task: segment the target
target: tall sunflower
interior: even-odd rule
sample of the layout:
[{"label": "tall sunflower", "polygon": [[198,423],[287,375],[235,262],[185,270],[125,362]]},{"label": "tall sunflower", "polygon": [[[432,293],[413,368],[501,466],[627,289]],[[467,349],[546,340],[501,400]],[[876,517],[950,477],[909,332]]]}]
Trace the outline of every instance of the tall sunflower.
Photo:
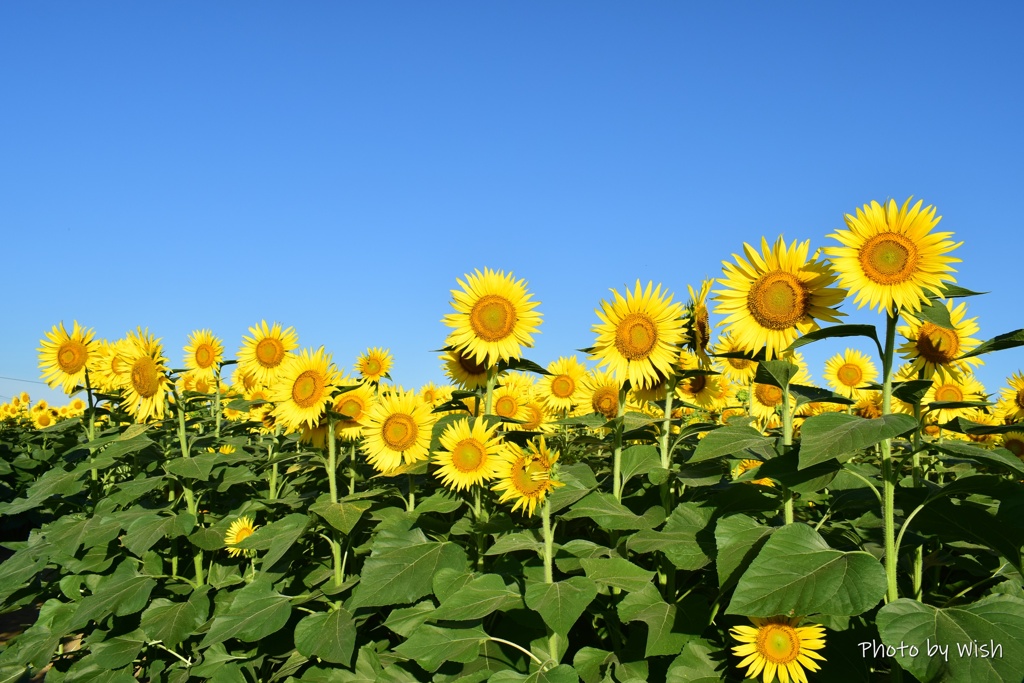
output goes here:
[{"label": "tall sunflower", "polygon": [[532,516],[538,506],[553,489],[564,484],[551,478],[552,469],[559,457],[558,451],[549,451],[544,437],[539,437],[529,443],[525,451],[512,442],[506,444],[504,453],[500,455],[497,466],[496,477],[499,481],[491,489],[501,494],[499,502],[515,501],[512,508],[513,512],[521,508],[527,516]]},{"label": "tall sunflower", "polygon": [[862,387],[875,381],[878,377],[878,372],[870,358],[858,350],[848,348],[841,354],[837,354],[826,361],[823,377],[828,384],[836,393],[851,399],[859,399],[862,393]]},{"label": "tall sunflower", "polygon": [[1005,406],[1003,418],[1010,422],[1015,422],[1020,420],[1024,420],[1024,373],[1017,372],[1007,379],[1009,387],[1001,389],[1001,403]]},{"label": "tall sunflower", "polygon": [[41,346],[38,350],[39,354],[39,366],[42,371],[42,377],[49,387],[54,388],[60,386],[65,393],[69,394],[78,386],[84,386],[86,369],[90,360],[90,354],[96,345],[93,340],[94,330],[83,328],[74,320],[72,333],[68,334],[62,322],[54,326],[52,330],[46,334],[46,339],[41,340]]},{"label": "tall sunflower", "polygon": [[928,291],[939,295],[945,282],[956,282],[951,273],[956,272],[950,265],[961,260],[947,255],[961,245],[950,240],[951,232],[931,232],[941,219],[931,205],[921,209],[922,201],[909,208],[912,197],[908,198],[900,209],[892,198],[884,208],[875,201],[856,210],[856,216],[846,214],[844,218],[849,230],[840,230],[828,236],[840,242],[842,246],[823,249],[840,275],[840,284],[851,291],[859,308],[867,304],[880,312],[894,313],[896,309],[918,311],[927,300]]},{"label": "tall sunflower", "polygon": [[598,338],[589,358],[598,362],[598,368],[607,368],[621,386],[627,379],[633,387],[643,388],[656,384],[660,375],[664,377],[672,373],[672,364],[678,353],[678,346],[686,340],[681,318],[683,310],[681,303],[673,302],[670,293],[662,293],[660,283],[655,289],[651,281],[645,289],[637,279],[634,291],[627,289],[625,298],[613,289],[614,301],[601,301],[601,309],[596,312],[601,322],[592,327]]},{"label": "tall sunflower", "polygon": [[808,683],[804,670],[817,671],[821,666],[812,660],[824,661],[824,657],[815,651],[825,647],[824,628],[818,625],[798,627],[801,618],[774,617],[770,619],[751,617],[752,626],[740,625],[730,629],[730,635],[741,644],[732,648],[733,654],[744,658],[738,663],[739,668],[748,667],[745,676],[752,679],[763,673],[763,683],[772,683],[776,675],[782,683],[792,680],[798,683]]},{"label": "tall sunflower", "polygon": [[243,337],[243,344],[237,355],[239,371],[249,375],[258,383],[267,386],[273,384],[277,374],[286,360],[294,356],[293,350],[298,347],[298,337],[293,327],[283,328],[277,321],[271,326],[264,320],[248,329],[252,337]]},{"label": "tall sunflower", "polygon": [[767,360],[779,355],[800,335],[818,329],[818,321],[837,322],[842,313],[836,310],[846,295],[845,290],[833,287],[837,277],[828,264],[808,256],[811,241],[793,242],[788,248],[781,235],[772,247],[762,237],[760,254],[749,244],[744,244],[745,258],[734,253],[735,263],[723,262],[723,271],[726,277],[717,281],[725,288],[715,292],[718,305],[714,312],[727,316],[723,323],[731,333],[742,350],[755,353],[764,346]]},{"label": "tall sunflower", "polygon": [[370,464],[380,472],[386,474],[405,464],[428,458],[432,428],[435,421],[429,405],[419,400],[414,391],[405,392],[395,391],[381,395],[380,399],[360,420],[364,435],[362,448]]},{"label": "tall sunflower", "polygon": [[213,335],[212,331],[208,329],[194,331],[188,338],[188,343],[184,348],[186,354],[184,360],[186,368],[192,371],[195,376],[205,376],[208,380],[213,380],[219,363],[223,360],[223,353],[224,347],[222,341]]},{"label": "tall sunflower", "polygon": [[131,368],[125,360],[125,355],[129,345],[125,339],[113,342],[108,342],[104,340],[98,340],[96,350],[90,354],[89,369],[91,382],[103,392],[112,393],[119,390],[127,380],[127,375]]},{"label": "tall sunflower", "polygon": [[503,449],[502,437],[496,434],[498,423],[489,426],[482,418],[471,419],[467,418],[450,423],[440,435],[440,443],[444,450],[434,452],[433,462],[440,468],[434,473],[446,487],[459,491],[495,478],[498,457]]},{"label": "tall sunflower", "polygon": [[368,348],[366,352],[358,357],[355,368],[365,382],[378,382],[387,375],[392,365],[393,358],[388,349],[377,347],[372,348]]},{"label": "tall sunflower", "polygon": [[163,355],[161,342],[146,330],[141,328],[127,333],[123,359],[129,370],[125,374],[122,386],[124,407],[139,423],[144,422],[150,418],[163,419],[165,400],[169,383],[166,366],[167,359]]},{"label": "tall sunflower", "polygon": [[277,424],[281,424],[289,431],[298,430],[304,425],[312,429],[316,427],[336,387],[338,372],[331,359],[331,355],[321,347],[312,353],[306,348],[300,354],[289,359],[280,367],[277,378],[271,388],[270,397],[275,404],[273,415]]},{"label": "tall sunflower", "polygon": [[978,357],[956,360],[962,355],[972,350],[980,343],[970,335],[978,334],[979,328],[975,318],[965,319],[966,303],[962,303],[954,309],[952,300],[945,301],[953,329],[940,327],[931,322],[920,320],[906,312],[903,316],[908,325],[897,329],[906,341],[899,349],[899,353],[912,364],[913,368],[921,373],[925,379],[931,379],[935,375],[956,377],[973,365],[980,365],[984,362]]},{"label": "tall sunflower", "polygon": [[524,280],[515,280],[512,274],[485,268],[482,274],[479,270],[458,281],[463,290],[451,290],[454,313],[445,316],[442,322],[455,329],[449,337],[454,347],[479,363],[489,367],[500,361],[520,357],[522,346],[531,347],[542,317],[535,309],[538,304],[527,291]]}]

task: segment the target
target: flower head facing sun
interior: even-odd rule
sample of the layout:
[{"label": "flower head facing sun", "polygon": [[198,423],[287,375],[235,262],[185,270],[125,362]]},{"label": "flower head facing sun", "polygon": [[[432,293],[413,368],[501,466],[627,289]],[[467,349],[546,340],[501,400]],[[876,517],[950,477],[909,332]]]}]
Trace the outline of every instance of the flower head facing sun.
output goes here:
[{"label": "flower head facing sun", "polygon": [[961,245],[950,240],[951,232],[930,232],[940,221],[933,206],[922,207],[921,199],[911,209],[909,197],[900,208],[892,198],[883,208],[876,200],[856,211],[856,216],[845,214],[847,228],[829,235],[843,246],[824,248],[840,276],[840,284],[852,293],[859,308],[866,304],[880,312],[894,313],[897,309],[918,312],[927,301],[928,291],[939,295],[944,284],[955,282],[950,264],[961,260],[947,255]]},{"label": "flower head facing sun", "polygon": [[598,368],[610,370],[621,387],[628,379],[633,388],[645,388],[657,384],[660,377],[671,375],[673,362],[678,354],[678,346],[685,341],[681,303],[673,302],[671,295],[650,283],[644,289],[638,279],[633,290],[627,289],[625,298],[613,289],[613,302],[601,301],[601,309],[596,311],[600,322],[592,327],[598,338],[590,357],[598,362]]},{"label": "flower head facing sun", "polygon": [[552,470],[559,457],[558,451],[549,451],[544,437],[538,437],[529,443],[525,451],[514,443],[506,444],[504,453],[499,456],[496,472],[496,476],[499,480],[491,489],[501,494],[499,502],[515,501],[512,508],[513,512],[521,508],[527,516],[532,516],[538,506],[553,489],[564,484],[552,478]]},{"label": "flower head facing sun", "polygon": [[407,464],[428,458],[433,423],[437,420],[431,413],[431,406],[419,399],[414,391],[403,392],[398,390],[381,395],[379,401],[368,410],[359,421],[363,429],[364,439],[362,447],[371,465],[381,473],[387,474],[399,468],[403,463]]},{"label": "flower head facing sun", "polygon": [[211,330],[204,329],[193,332],[188,339],[188,343],[184,348],[186,353],[184,361],[186,367],[197,376],[204,376],[211,380],[215,377],[219,365],[223,359],[223,342],[214,336]]},{"label": "flower head facing sun", "polygon": [[486,269],[482,272],[478,270],[457,281],[463,290],[451,290],[454,313],[445,316],[443,322],[454,329],[449,338],[455,348],[478,363],[488,367],[496,365],[500,361],[520,357],[522,347],[533,347],[533,336],[538,330],[542,316],[535,309],[538,305],[527,291],[524,280],[515,280],[513,274]]},{"label": "flower head facing sun", "polygon": [[304,349],[300,355],[290,358],[280,369],[276,380],[271,388],[270,398],[275,404],[273,415],[276,421],[290,431],[296,431],[305,426],[311,429],[317,427],[321,417],[335,390],[338,378],[338,372],[331,359],[331,355],[321,347],[315,351]]},{"label": "flower head facing sun", "polygon": [[1003,418],[1010,422],[1016,422],[1024,419],[1024,373],[1018,372],[1012,375],[1007,381],[1009,386],[1001,390],[1001,404],[1003,408]]},{"label": "flower head facing sun", "polygon": [[355,368],[365,382],[380,382],[381,379],[386,377],[392,365],[393,359],[388,349],[377,347],[372,348],[368,348],[366,352],[358,357]]},{"label": "flower head facing sun", "polygon": [[78,386],[84,386],[86,371],[90,360],[90,356],[96,344],[93,340],[94,330],[83,328],[74,320],[72,333],[68,334],[62,322],[54,326],[52,331],[48,332],[39,349],[39,366],[42,371],[42,377],[49,387],[54,388],[60,386],[65,393],[69,394]]},{"label": "flower head facing sun", "polygon": [[910,362],[914,370],[920,371],[925,379],[930,379],[935,375],[957,377],[972,365],[976,366],[984,363],[977,356],[958,361],[960,356],[973,350],[980,342],[971,336],[978,333],[979,329],[975,318],[965,319],[966,302],[954,308],[951,300],[945,303],[953,328],[941,327],[929,321],[924,321],[905,313],[904,317],[908,325],[897,329],[906,341],[898,350],[902,357]]},{"label": "flower head facing sun", "polygon": [[265,320],[249,329],[251,337],[243,337],[243,344],[238,353],[238,370],[249,375],[259,384],[270,387],[285,361],[294,356],[293,350],[298,347],[298,338],[293,326],[283,329],[280,323],[275,323],[270,327]]},{"label": "flower head facing sun", "polygon": [[863,391],[861,387],[874,382],[878,377],[878,373],[871,359],[860,351],[847,348],[844,353],[835,355],[826,361],[823,377],[830,387],[837,393],[845,397],[856,400],[861,397]]},{"label": "flower head facing sun", "polygon": [[165,364],[167,360],[163,355],[160,340],[154,338],[146,329],[139,328],[127,334],[123,359],[128,369],[123,377],[124,407],[139,423],[144,422],[151,418],[163,419],[165,398],[170,382],[166,374],[167,370]]},{"label": "flower head facing sun", "polygon": [[810,241],[795,242],[787,246],[781,235],[772,247],[762,237],[760,253],[749,244],[744,244],[745,258],[734,254],[735,263],[723,262],[725,278],[717,280],[724,288],[715,292],[718,305],[714,312],[727,316],[723,322],[742,351],[755,353],[763,347],[768,361],[780,354],[800,335],[818,329],[818,321],[836,322],[842,314],[835,309],[845,299],[846,291],[832,286],[838,277],[827,263],[808,257]]},{"label": "flower head facing sun", "polygon": [[568,411],[581,402],[584,392],[582,384],[583,379],[586,375],[586,368],[574,355],[570,357],[561,357],[548,365],[547,369],[551,374],[543,376],[540,381],[541,394],[549,408],[555,411]]},{"label": "flower head facing sun", "polygon": [[775,617],[770,619],[751,617],[752,626],[740,625],[730,629],[730,635],[741,644],[732,648],[733,654],[743,658],[738,664],[739,668],[747,667],[745,677],[753,679],[762,674],[763,683],[772,683],[777,675],[781,683],[808,683],[804,669],[815,672],[821,668],[814,660],[824,661],[824,657],[815,651],[825,648],[824,628],[819,625],[799,627],[800,618]]},{"label": "flower head facing sun", "polygon": [[224,540],[225,545],[228,546],[228,554],[232,557],[238,557],[244,554],[246,557],[254,557],[257,551],[253,550],[246,550],[236,547],[238,543],[252,535],[259,526],[254,524],[253,519],[247,516],[243,516],[232,522],[225,535]]},{"label": "flower head facing sun", "polygon": [[[455,348],[450,348],[440,357],[444,362],[443,368],[447,376],[454,382],[463,388],[470,390],[486,386],[487,370],[487,365],[476,361],[472,355]],[[451,347],[454,339],[450,336],[446,341],[446,346]]]},{"label": "flower head facing sun", "polygon": [[435,474],[446,487],[459,491],[495,478],[498,456],[504,448],[501,436],[495,434],[499,424],[495,423],[490,426],[481,418],[471,419],[467,418],[450,423],[440,435],[440,443],[444,450],[434,452],[434,463],[439,466]]},{"label": "flower head facing sun", "polygon": [[719,338],[713,349],[715,354],[719,356],[715,362],[715,368],[726,378],[734,382],[744,385],[749,384],[756,374],[757,362],[746,358],[721,357],[722,354],[742,354],[747,353],[742,346],[738,343],[730,332],[724,332]]}]

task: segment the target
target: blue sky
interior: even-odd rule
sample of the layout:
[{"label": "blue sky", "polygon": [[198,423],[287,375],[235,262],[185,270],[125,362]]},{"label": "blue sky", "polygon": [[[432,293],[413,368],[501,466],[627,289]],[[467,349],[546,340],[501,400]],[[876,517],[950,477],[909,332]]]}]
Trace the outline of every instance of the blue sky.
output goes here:
[{"label": "blue sky", "polygon": [[[36,380],[38,340],[53,324],[76,319],[111,340],[140,324],[163,338],[172,366],[179,366],[187,333],[211,327],[233,353],[249,327],[264,318],[297,327],[302,346],[325,346],[347,369],[368,346],[388,346],[397,358],[391,375],[408,388],[444,379],[436,353],[448,330],[442,323],[457,278],[480,267],[503,269],[527,280],[545,318],[530,358],[543,364],[593,343],[594,310],[612,288],[654,279],[685,300],[686,285],[721,275],[721,261],[763,235],[831,244],[825,237],[862,203],[913,195],[937,206],[944,228],[961,240],[958,283],[991,294],[970,300],[969,315],[979,317],[982,339],[1024,326],[1020,292],[1022,229],[1019,207],[1024,180],[1024,84],[1018,32],[1024,10],[1018,3],[511,3],[32,2],[0,4],[0,260],[5,312],[0,344],[0,376]],[[989,356],[977,375],[991,392],[1024,364],[1024,348]],[[20,390],[50,398],[44,387],[0,379],[0,401]],[[825,358],[846,345],[814,344],[807,355],[817,378]],[[883,323],[846,303],[852,321]]]}]

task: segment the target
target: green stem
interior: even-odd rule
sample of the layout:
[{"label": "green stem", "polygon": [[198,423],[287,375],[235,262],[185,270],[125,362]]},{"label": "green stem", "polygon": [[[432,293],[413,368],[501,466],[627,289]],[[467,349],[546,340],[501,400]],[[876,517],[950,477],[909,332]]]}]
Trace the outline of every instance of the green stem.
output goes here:
[{"label": "green stem", "polygon": [[335,504],[338,502],[337,475],[337,449],[333,415],[328,415],[327,426],[328,459],[327,468],[330,497],[331,502]]},{"label": "green stem", "polygon": [[[915,489],[922,487],[924,478],[920,457],[920,451],[922,444],[921,405],[919,400],[914,405],[914,414],[917,424],[913,437],[914,452],[913,456],[913,477]],[[914,551],[912,575],[912,593],[915,600],[921,601],[922,593],[924,546],[919,544]],[[904,521],[904,529],[909,520]]]},{"label": "green stem", "polygon": [[[85,369],[85,380],[87,393],[88,407],[87,436],[90,442],[95,439],[95,406],[88,369]],[[94,482],[98,480],[98,470],[92,467],[90,471],[91,478]]]},{"label": "green stem", "polygon": [[349,457],[350,461],[349,478],[349,487],[348,492],[349,496],[354,495],[356,486],[356,445],[354,441],[350,446]]},{"label": "green stem", "polygon": [[[892,440],[887,438],[881,442],[881,473],[883,481],[883,511],[884,561],[887,583],[887,603],[898,599],[896,542],[895,535],[895,487],[898,474],[894,470],[892,459]],[[883,377],[882,416],[891,414],[892,389],[892,376],[897,313],[889,312],[887,316],[885,346],[883,360]]]},{"label": "green stem", "polygon": [[492,415],[494,386],[495,386],[497,374],[494,367],[487,368],[486,381],[485,408],[484,415]]},{"label": "green stem", "polygon": [[[542,509],[542,526],[544,546],[544,577],[545,583],[550,584],[554,583],[553,576],[553,546],[554,540],[551,519],[550,497],[545,497]],[[558,635],[548,627],[548,649],[550,659],[557,664],[559,660],[558,653]]]},{"label": "green stem", "polygon": [[408,475],[408,491],[407,512],[413,512],[415,505],[415,482],[413,474]]},{"label": "green stem", "polygon": [[218,440],[220,440],[222,415],[221,406],[220,376],[221,368],[218,362],[214,377],[215,389],[215,401],[214,405],[215,417],[215,435]]},{"label": "green stem", "polygon": [[621,502],[622,496],[621,463],[623,432],[623,418],[625,410],[626,390],[620,390],[619,392],[615,426],[614,431],[613,470],[613,493],[617,501]]},{"label": "green stem", "polygon": [[[788,382],[785,382],[785,386],[782,389],[782,403],[781,407],[783,422],[783,452],[787,452],[791,448],[793,437],[793,413],[790,401],[790,392]],[[794,522],[794,500],[792,491],[785,487],[784,492],[784,522],[788,525]]]},{"label": "green stem", "polygon": [[[180,450],[183,458],[190,458],[186,427],[185,407],[177,393],[172,389],[174,393],[175,403],[178,420],[178,434]],[[195,577],[196,586],[204,586],[203,550],[197,547],[193,556],[196,579]],[[194,494],[190,486],[184,482],[182,483],[188,511],[198,517],[198,512]]]}]

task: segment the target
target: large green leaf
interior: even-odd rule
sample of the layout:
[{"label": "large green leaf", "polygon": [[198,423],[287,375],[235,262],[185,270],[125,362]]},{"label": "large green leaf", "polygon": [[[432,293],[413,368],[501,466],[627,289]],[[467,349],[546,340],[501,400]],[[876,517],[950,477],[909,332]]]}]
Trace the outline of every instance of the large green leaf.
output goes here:
[{"label": "large green leaf", "polygon": [[207,481],[214,466],[222,456],[218,453],[202,453],[188,458],[179,458],[168,461],[164,465],[164,469],[169,473],[183,478]]},{"label": "large green leaf", "polygon": [[886,590],[885,573],[879,561],[867,552],[844,552],[832,549],[815,530],[801,522],[782,527],[774,532],[740,579],[726,613],[757,617],[769,617],[782,614],[823,614],[839,616],[854,616],[869,610],[880,601]]},{"label": "large green leaf", "polygon": [[788,352],[818,340],[829,338],[839,338],[855,336],[863,336],[875,342],[880,357],[884,354],[874,325],[866,324],[843,324],[823,328],[809,332],[796,339],[786,350]]},{"label": "large green leaf", "polygon": [[699,638],[693,638],[687,642],[683,650],[670,664],[667,674],[666,683],[720,683],[724,678],[723,663],[718,655],[720,648],[706,640]]},{"label": "large green leaf", "polygon": [[622,451],[621,460],[622,469],[621,473],[623,488],[631,477],[646,474],[661,465],[660,453],[654,445],[637,445],[628,447]]},{"label": "large green leaf", "polygon": [[163,598],[156,598],[141,615],[141,628],[151,640],[158,640],[171,647],[184,640],[207,620],[209,612],[209,600],[208,596],[209,586],[203,586],[192,593],[186,602],[176,602]]},{"label": "large green leaf", "polygon": [[720,518],[715,526],[715,536],[717,548],[716,563],[719,585],[723,590],[737,581],[743,570],[755,557],[774,528],[763,525],[747,515],[736,514]]},{"label": "large green leaf", "polygon": [[679,654],[689,637],[677,627],[677,607],[666,603],[662,598],[657,588],[652,584],[647,584],[643,589],[626,595],[616,608],[622,622],[641,621],[647,624],[648,630],[645,653],[645,657]]},{"label": "large green leaf", "polygon": [[287,622],[291,613],[290,598],[274,590],[268,580],[258,577],[254,582],[238,591],[225,614],[215,614],[212,624],[200,644],[200,648],[205,648],[232,638],[236,638],[247,642],[256,642],[280,630]]},{"label": "large green leaf", "polygon": [[730,424],[711,431],[702,438],[689,461],[690,464],[725,456],[741,458],[754,457],[763,461],[775,456],[773,440],[763,435],[757,430],[749,426]]},{"label": "large green leaf", "polygon": [[982,343],[971,351],[962,355],[958,360],[979,356],[990,352],[1012,348],[1024,345],[1024,329],[1019,329],[1008,333],[1004,333]]},{"label": "large green leaf", "polygon": [[461,621],[483,618],[495,611],[502,611],[522,606],[523,602],[519,593],[508,588],[500,575],[494,574],[485,574],[475,578],[459,590],[443,600],[431,618],[436,620]]},{"label": "large green leaf", "polygon": [[328,613],[317,613],[306,616],[295,627],[294,640],[297,651],[305,657],[317,657],[323,661],[350,666],[354,650],[356,635],[356,626],[351,615],[342,607]]},{"label": "large green leaf", "polygon": [[1007,450],[1003,449],[989,450],[974,444],[957,441],[945,440],[946,441],[933,443],[931,446],[942,452],[955,456],[968,458],[987,465],[994,466],[1000,470],[1006,470],[1012,472],[1019,478],[1024,478],[1024,463]]},{"label": "large green leaf", "polygon": [[757,367],[755,377],[755,383],[766,384],[783,389],[787,388],[792,378],[798,373],[799,368],[791,362],[784,360],[774,360],[770,361],[761,361]]},{"label": "large green leaf", "polygon": [[597,587],[593,581],[585,577],[575,576],[563,581],[548,583],[531,583],[527,585],[525,596],[527,606],[540,614],[545,623],[558,634],[566,635],[598,593]]},{"label": "large green leaf", "polygon": [[893,414],[874,419],[866,419],[842,413],[826,413],[808,418],[801,428],[801,441],[799,463],[801,469],[866,448],[887,439],[903,434],[916,428],[918,423],[912,416],[897,414]]},{"label": "large green leaf", "polygon": [[645,570],[627,560],[620,558],[586,558],[579,561],[588,577],[597,583],[611,586],[630,592],[640,591],[654,579],[654,572]]},{"label": "large green leaf", "polygon": [[[883,644],[896,649],[895,659],[922,682],[939,681],[954,683],[1018,683],[1024,670],[1024,648],[1020,637],[1024,630],[1024,600],[1006,595],[992,595],[970,605],[942,609],[908,599],[900,599],[884,606],[877,615],[877,625]],[[871,657],[874,649],[864,655]]]},{"label": "large green leaf", "polygon": [[475,659],[478,655],[480,643],[488,637],[481,627],[459,629],[445,628],[427,624],[415,631],[409,639],[395,648],[396,653],[414,660],[427,671],[433,672],[446,661],[469,662]]},{"label": "large green leaf", "polygon": [[613,495],[605,492],[595,491],[586,496],[573,505],[569,511],[562,514],[563,518],[567,519],[588,518],[592,519],[601,527],[607,530],[628,530],[653,528],[664,521],[664,510],[660,507],[652,507],[642,516],[637,515],[616,500]]},{"label": "large green leaf", "polygon": [[362,500],[350,502],[342,501],[335,503],[328,501],[321,501],[310,506],[309,510],[322,518],[332,527],[345,534],[349,534],[365,512],[373,506],[373,501]]},{"label": "large green leaf", "polygon": [[146,642],[146,635],[140,628],[126,634],[107,639],[90,646],[93,661],[101,668],[107,670],[119,669],[133,662],[141,651]]},{"label": "large green leaf", "polygon": [[297,513],[291,513],[257,530],[236,544],[239,549],[266,550],[261,562],[261,571],[268,571],[304,533],[309,523],[308,515]]},{"label": "large green leaf", "polygon": [[491,683],[579,683],[579,678],[573,668],[564,664],[549,669],[539,670],[529,674],[523,674],[507,670],[499,671],[487,680]]},{"label": "large green leaf", "polygon": [[439,569],[446,568],[461,571],[468,561],[465,551],[458,545],[448,542],[428,542],[411,546],[395,548],[371,554],[364,564],[360,581],[351,600],[351,607],[365,607],[412,603],[432,592],[431,578]]},{"label": "large green leaf", "polygon": [[73,628],[84,627],[91,621],[99,621],[111,613],[122,616],[136,613],[145,608],[148,603],[151,592],[156,586],[156,580],[138,574],[131,561],[125,559],[111,575],[103,576],[93,594],[85,597],[78,603],[73,622]]},{"label": "large green leaf", "polygon": [[123,545],[132,553],[140,557],[161,539],[167,537],[172,538],[190,533],[196,524],[196,517],[192,513],[184,512],[169,516],[151,512],[130,523],[122,540]]},{"label": "large green leaf", "polygon": [[559,479],[564,485],[557,488],[549,495],[551,514],[556,513],[576,502],[584,497],[599,485],[592,470],[585,463],[577,463],[560,468]]},{"label": "large green leaf", "polygon": [[703,537],[702,532],[710,525],[713,509],[694,502],[680,503],[669,518],[661,531],[645,530],[632,535],[627,541],[627,550],[643,554],[660,551],[679,569],[695,571],[709,563],[714,552],[713,541],[710,533]]}]

